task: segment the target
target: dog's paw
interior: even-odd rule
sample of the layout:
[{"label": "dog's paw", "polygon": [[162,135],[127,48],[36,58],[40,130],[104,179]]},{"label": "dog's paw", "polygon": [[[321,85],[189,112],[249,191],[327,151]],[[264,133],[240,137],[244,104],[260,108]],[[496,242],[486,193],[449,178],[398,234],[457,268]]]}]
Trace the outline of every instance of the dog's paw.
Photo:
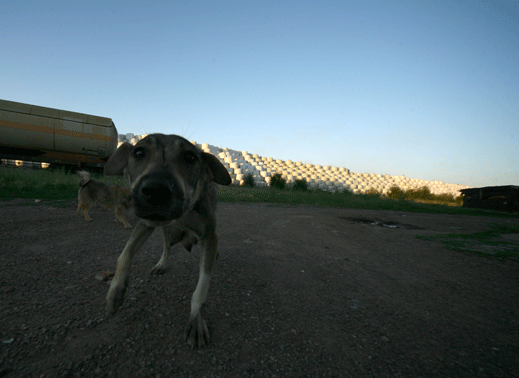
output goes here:
[{"label": "dog's paw", "polygon": [[153,276],[160,276],[167,272],[165,271],[168,270],[164,267],[159,266],[158,268],[156,265],[151,269],[150,274]]},{"label": "dog's paw", "polygon": [[111,286],[106,299],[106,311],[108,314],[112,314],[116,312],[118,308],[122,305],[126,289],[126,285],[123,287]]},{"label": "dog's paw", "polygon": [[187,344],[193,348],[197,347],[200,348],[204,346],[209,344],[210,338],[208,329],[205,321],[202,317],[200,313],[196,315],[190,317],[187,328],[186,333],[186,340]]},{"label": "dog's paw", "polygon": [[161,264],[157,264],[151,269],[150,274],[151,275],[162,275],[166,272],[167,268],[166,266]]}]

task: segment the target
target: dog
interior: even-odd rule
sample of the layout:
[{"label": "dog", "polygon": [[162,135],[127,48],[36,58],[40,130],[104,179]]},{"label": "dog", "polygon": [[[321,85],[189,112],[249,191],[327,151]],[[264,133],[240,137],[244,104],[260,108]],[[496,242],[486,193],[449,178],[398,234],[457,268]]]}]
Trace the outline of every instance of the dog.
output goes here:
[{"label": "dog", "polygon": [[232,180],[225,167],[214,155],[204,152],[182,137],[175,135],[152,134],[141,140],[134,146],[125,142],[114,152],[105,165],[105,175],[124,175],[130,185],[131,197],[135,212],[139,220],[117,262],[117,267],[106,298],[106,312],[111,315],[121,306],[128,283],[132,258],[158,226],[161,230],[163,241],[163,255],[152,270],[151,274],[160,274],[165,271],[170,247],[180,241],[188,251],[200,240],[201,244],[201,251],[199,267],[199,279],[191,301],[191,309],[185,336],[186,343],[193,348],[206,346],[210,340],[208,329],[202,314],[202,309],[206,299],[214,264],[217,257],[216,213],[217,193],[216,184],[229,185]]},{"label": "dog", "polygon": [[91,179],[90,173],[86,171],[79,171],[78,173],[80,177],[79,182],[80,188],[78,192],[78,204],[77,215],[81,216],[82,212],[86,221],[92,221],[88,213],[90,209],[94,204],[96,202],[103,206],[114,209],[116,218],[116,221],[123,223],[125,228],[132,228],[124,216],[123,210],[131,207],[130,198],[130,189],[116,185],[109,186],[101,182]]}]

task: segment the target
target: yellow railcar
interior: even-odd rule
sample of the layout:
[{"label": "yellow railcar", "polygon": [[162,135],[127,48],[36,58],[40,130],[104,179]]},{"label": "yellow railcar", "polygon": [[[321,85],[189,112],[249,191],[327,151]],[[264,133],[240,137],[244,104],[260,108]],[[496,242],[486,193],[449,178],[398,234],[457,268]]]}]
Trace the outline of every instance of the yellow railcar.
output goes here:
[{"label": "yellow railcar", "polygon": [[101,168],[109,157],[117,149],[118,137],[116,128],[112,120],[108,118],[4,100],[0,100],[0,158],[5,159],[11,159],[81,167]]}]

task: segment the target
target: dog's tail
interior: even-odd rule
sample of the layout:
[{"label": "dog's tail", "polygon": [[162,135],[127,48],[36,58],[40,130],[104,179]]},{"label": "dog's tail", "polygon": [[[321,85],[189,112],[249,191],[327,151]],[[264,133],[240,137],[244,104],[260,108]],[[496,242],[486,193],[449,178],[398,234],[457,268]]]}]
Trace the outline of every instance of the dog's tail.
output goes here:
[{"label": "dog's tail", "polygon": [[79,171],[78,173],[80,177],[79,179],[79,183],[80,187],[82,187],[88,183],[91,179],[91,176],[89,172],[85,171]]}]

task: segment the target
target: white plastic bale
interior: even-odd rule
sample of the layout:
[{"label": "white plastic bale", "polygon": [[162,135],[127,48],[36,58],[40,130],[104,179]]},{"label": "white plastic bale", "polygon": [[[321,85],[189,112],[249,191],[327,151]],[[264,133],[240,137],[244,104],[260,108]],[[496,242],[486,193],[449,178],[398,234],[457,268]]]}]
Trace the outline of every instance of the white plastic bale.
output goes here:
[{"label": "white plastic bale", "polygon": [[[288,160],[275,159],[271,157],[262,157],[257,154],[250,154],[246,151],[238,151],[225,148],[220,148],[204,143],[201,147],[205,152],[214,154],[225,163],[230,173],[241,165],[240,174],[251,173],[257,177],[260,181],[268,177],[270,173],[281,173],[285,177],[290,176],[292,180],[304,179],[308,182],[319,181],[344,185],[355,186],[366,189],[373,188],[381,192],[386,191],[394,185],[406,190],[427,186],[432,194],[449,193],[459,197],[459,190],[470,187],[457,184],[448,184],[441,181],[429,181],[416,178],[408,178],[404,176],[392,176],[388,174],[362,173],[355,173],[344,167],[322,166]],[[118,134],[118,147],[124,142],[130,142],[134,144],[138,141],[145,138],[147,134],[140,135],[128,134]],[[355,179],[364,178],[364,183],[357,183]],[[197,143],[192,141],[193,145]]]}]

